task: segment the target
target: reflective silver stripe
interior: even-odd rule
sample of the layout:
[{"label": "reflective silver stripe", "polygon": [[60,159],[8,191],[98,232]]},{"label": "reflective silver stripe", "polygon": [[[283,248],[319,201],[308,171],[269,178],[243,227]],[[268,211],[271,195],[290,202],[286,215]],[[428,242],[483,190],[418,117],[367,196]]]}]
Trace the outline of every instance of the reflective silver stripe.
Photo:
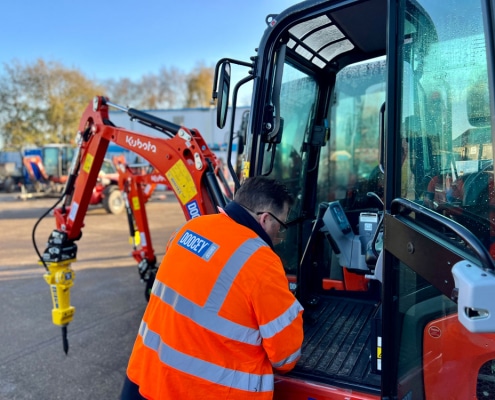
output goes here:
[{"label": "reflective silver stripe", "polygon": [[274,368],[278,368],[283,366],[284,365],[289,364],[297,360],[301,355],[301,349],[300,347],[297,351],[285,359],[280,361],[276,363],[272,363],[272,365]]},{"label": "reflective silver stripe", "polygon": [[260,247],[268,246],[262,239],[258,238],[253,239],[249,239],[240,246],[232,255],[222,270],[214,286],[204,307],[213,311],[218,312],[221,308],[225,299],[230,291],[231,285],[246,262]]},{"label": "reflective silver stripe", "polygon": [[260,326],[260,330],[262,338],[271,338],[291,324],[298,315],[298,313],[304,309],[296,299],[294,302],[285,312],[275,319],[266,324]]},{"label": "reflective silver stripe", "polygon": [[220,309],[230,290],[232,284],[235,279],[247,260],[251,257],[254,252],[263,246],[267,246],[265,242],[257,237],[246,241],[233,253],[223,268],[204,306],[199,306],[156,279],[152,289],[152,293],[157,296],[164,302],[174,308],[174,310],[180,314],[189,318],[201,326],[215,333],[230,339],[244,343],[254,345],[261,345],[261,336],[259,330],[243,326],[218,315]]},{"label": "reflective silver stripe", "polygon": [[153,293],[157,296],[164,302],[174,308],[176,312],[192,320],[199,325],[221,336],[244,343],[254,345],[260,345],[261,341],[260,332],[256,329],[243,326],[218,315],[215,310],[206,309],[192,302],[179,294],[171,288],[161,282],[155,281],[153,288]]},{"label": "reflective silver stripe", "polygon": [[274,386],[272,374],[259,375],[247,373],[226,368],[217,365],[191,356],[180,352],[172,348],[162,341],[157,333],[149,330],[145,322],[143,320],[138,333],[142,336],[144,345],[152,349],[157,352],[162,363],[178,370],[226,387],[252,392],[269,392],[273,391]]}]

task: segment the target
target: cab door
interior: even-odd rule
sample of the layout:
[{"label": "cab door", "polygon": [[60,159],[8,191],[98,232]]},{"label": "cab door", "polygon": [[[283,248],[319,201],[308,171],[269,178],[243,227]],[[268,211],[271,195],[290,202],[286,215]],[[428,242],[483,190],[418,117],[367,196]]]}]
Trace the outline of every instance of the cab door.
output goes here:
[{"label": "cab door", "polygon": [[389,66],[386,122],[385,207],[384,230],[383,321],[383,383],[384,392],[397,395],[400,399],[441,399],[495,398],[495,338],[489,308],[493,302],[480,284],[484,279],[488,286],[493,284],[495,245],[495,197],[493,171],[492,109],[491,42],[486,35],[489,30],[488,4],[480,0],[402,0],[396,5],[390,1],[391,21],[397,20],[397,41],[390,35],[388,57]]}]

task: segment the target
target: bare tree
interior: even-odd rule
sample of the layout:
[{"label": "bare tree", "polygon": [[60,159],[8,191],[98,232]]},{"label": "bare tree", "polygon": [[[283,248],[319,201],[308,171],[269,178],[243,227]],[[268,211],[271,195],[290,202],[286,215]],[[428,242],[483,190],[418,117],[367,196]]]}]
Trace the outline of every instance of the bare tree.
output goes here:
[{"label": "bare tree", "polygon": [[186,85],[186,74],[180,70],[173,67],[169,68],[161,67],[158,77],[160,89],[163,94],[161,108],[173,108],[184,107],[185,103],[187,86]]},{"label": "bare tree", "polygon": [[139,81],[135,82],[127,78],[124,78],[117,81],[113,80],[108,80],[103,83],[107,90],[107,94],[113,102],[130,107],[144,109],[168,109],[182,107],[184,106],[186,95],[186,75],[174,67],[169,69],[162,67],[157,75],[153,74],[144,75]]},{"label": "bare tree", "polygon": [[107,80],[101,83],[105,88],[105,96],[109,97],[110,100],[115,103],[130,107],[139,107],[139,105],[132,99],[136,99],[136,93],[138,86],[128,78],[123,78],[117,81],[113,79]]}]

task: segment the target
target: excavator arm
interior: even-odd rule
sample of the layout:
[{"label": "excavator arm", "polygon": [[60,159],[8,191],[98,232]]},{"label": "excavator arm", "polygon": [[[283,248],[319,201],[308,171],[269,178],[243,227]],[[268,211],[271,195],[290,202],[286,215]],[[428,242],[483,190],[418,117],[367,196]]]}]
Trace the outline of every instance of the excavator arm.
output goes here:
[{"label": "excavator arm", "polygon": [[[53,305],[52,314],[53,323],[62,327],[64,343],[64,351],[68,352],[67,326],[73,319],[75,308],[70,305],[70,292],[75,274],[71,267],[77,256],[77,246],[75,242],[81,238],[84,220],[98,175],[110,142],[114,143],[139,155],[155,168],[157,174],[164,177],[177,198],[186,218],[190,219],[200,215],[216,213],[219,207],[223,207],[229,199],[230,188],[222,186],[227,182],[218,163],[216,155],[211,151],[198,130],[186,128],[135,109],[128,109],[112,103],[103,97],[96,97],[87,107],[80,121],[77,139],[78,147],[74,155],[62,205],[54,210],[56,229],[50,234],[47,246],[40,261],[46,269],[44,277],[51,289]],[[117,127],[109,119],[109,106],[126,112],[132,119],[157,130],[163,136],[153,136]],[[146,199],[138,189],[135,196],[127,199],[132,203],[144,205]],[[147,252],[135,257],[138,263],[140,258],[152,262],[153,248],[148,248]],[[147,227],[146,214],[141,213],[141,223]]]},{"label": "excavator arm", "polygon": [[147,217],[146,204],[156,188],[158,184],[168,184],[167,179],[154,168],[149,165],[144,171],[142,167],[130,167],[123,156],[116,156],[113,160],[119,175],[118,183],[124,202],[127,214],[130,242],[133,248],[132,255],[138,264],[138,269],[142,282],[146,283],[145,296],[148,301],[157,270],[157,261],[153,247],[152,240]]},{"label": "excavator arm", "polygon": [[[85,110],[79,126],[79,150],[76,154],[66,191],[68,195],[63,206],[55,210],[57,228],[67,233],[69,240],[75,240],[79,237],[91,195],[91,191],[97,180],[99,171],[110,142],[132,151],[146,160],[161,174],[166,178],[179,201],[187,219],[204,214],[217,213],[216,206],[223,206],[226,201],[218,182],[223,180],[216,178],[215,174],[220,172],[215,154],[211,151],[197,129],[188,129],[134,109],[125,109],[131,118],[135,119],[162,132],[165,137],[154,137],[114,126],[109,119],[109,105],[114,105],[102,97],[97,97]],[[114,104],[118,108],[123,108]]]}]

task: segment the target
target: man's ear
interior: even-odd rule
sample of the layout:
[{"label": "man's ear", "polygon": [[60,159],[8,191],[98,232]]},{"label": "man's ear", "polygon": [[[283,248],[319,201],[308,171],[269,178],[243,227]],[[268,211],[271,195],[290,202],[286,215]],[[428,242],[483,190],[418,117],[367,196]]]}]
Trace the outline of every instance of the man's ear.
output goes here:
[{"label": "man's ear", "polygon": [[263,213],[258,216],[259,218],[259,223],[262,227],[264,229],[266,224],[266,220],[268,215],[267,213]]}]

